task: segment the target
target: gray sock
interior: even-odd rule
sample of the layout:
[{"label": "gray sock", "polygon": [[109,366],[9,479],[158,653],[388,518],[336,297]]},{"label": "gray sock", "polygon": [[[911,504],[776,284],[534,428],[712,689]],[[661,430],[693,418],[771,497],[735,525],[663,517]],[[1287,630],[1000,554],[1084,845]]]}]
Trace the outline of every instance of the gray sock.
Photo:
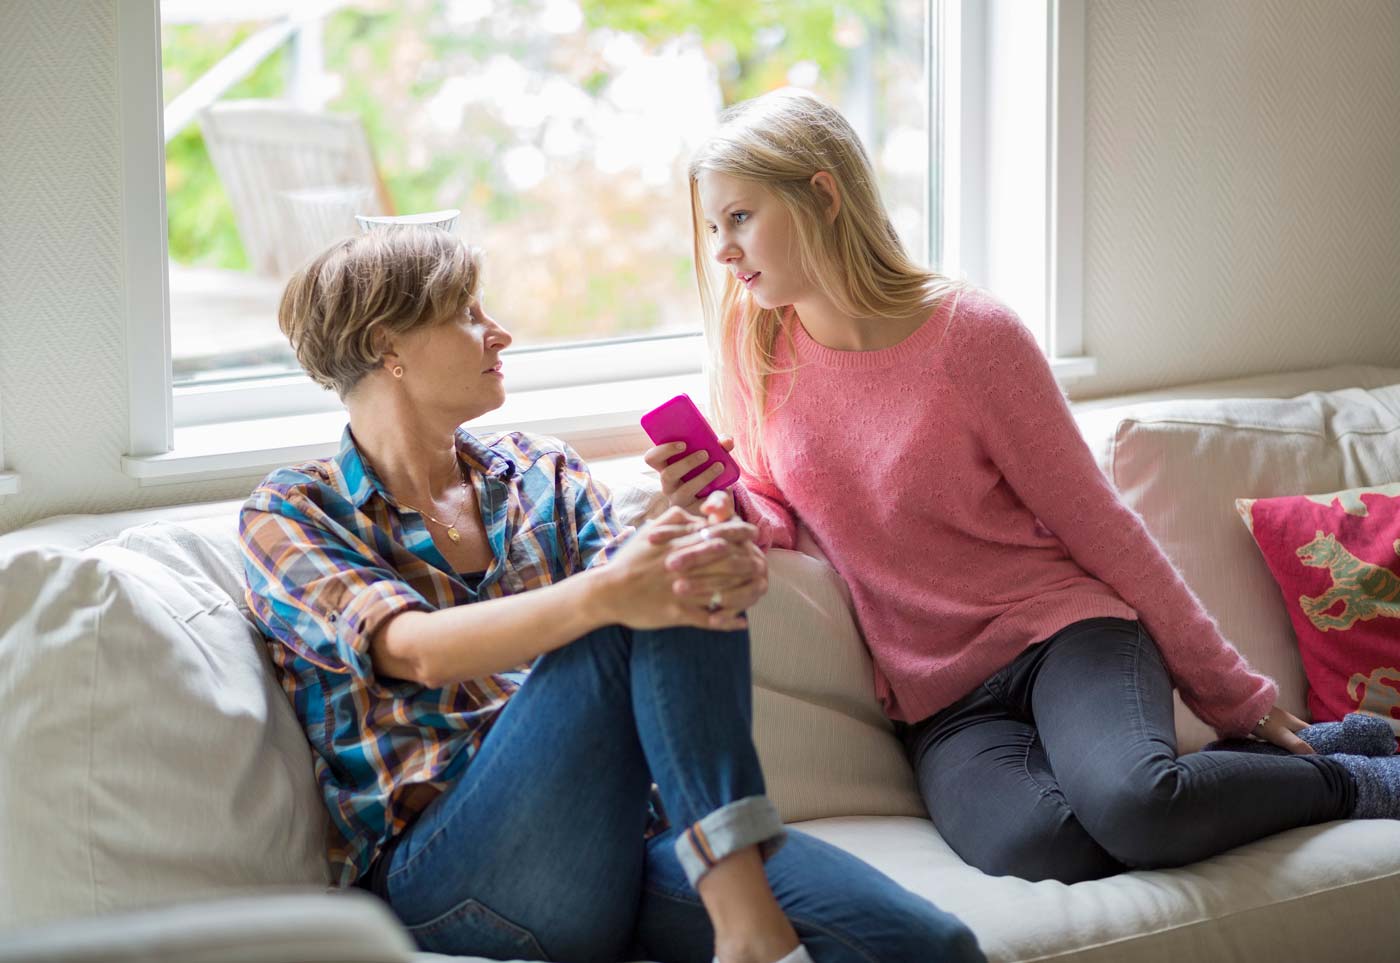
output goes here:
[{"label": "gray sock", "polygon": [[1352,777],[1356,786],[1356,802],[1351,814],[1352,818],[1373,819],[1400,819],[1400,756],[1372,757],[1343,754],[1337,754],[1330,757],[1345,767]]},{"label": "gray sock", "polygon": [[1364,713],[1354,712],[1346,715],[1341,722],[1319,723],[1308,726],[1298,732],[1298,736],[1314,748],[1318,753],[1329,754],[1338,753],[1367,756],[1387,756],[1396,754],[1397,749],[1396,736],[1389,722],[1381,717]]},{"label": "gray sock", "polygon": [[[1299,731],[1297,735],[1321,754],[1344,754],[1381,757],[1397,754],[1396,737],[1389,723],[1380,717],[1362,713],[1348,713],[1341,722],[1316,723]],[[1265,741],[1254,739],[1229,739],[1210,743],[1204,747],[1204,751],[1236,751],[1260,754],[1289,755],[1289,750]]]}]

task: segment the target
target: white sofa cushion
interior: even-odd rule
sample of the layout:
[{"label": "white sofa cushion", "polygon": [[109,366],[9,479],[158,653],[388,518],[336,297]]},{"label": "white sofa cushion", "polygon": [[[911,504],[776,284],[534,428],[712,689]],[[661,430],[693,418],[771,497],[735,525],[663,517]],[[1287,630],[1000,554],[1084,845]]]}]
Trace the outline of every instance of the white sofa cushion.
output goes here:
[{"label": "white sofa cushion", "polygon": [[334,893],[263,887],[254,893],[215,900],[199,900],[168,908],[113,914],[102,918],[74,920],[5,932],[0,942],[0,963],[296,963],[412,963],[423,958],[385,904],[358,889]]},{"label": "white sofa cushion", "polygon": [[925,819],[848,817],[806,822],[794,827],[854,853],[904,886],[969,924],[991,962],[1073,960],[1077,963],[1178,963],[1182,961],[1258,961],[1395,960],[1400,930],[1395,911],[1400,904],[1400,820],[1371,820],[1327,823],[1278,834],[1179,869],[1134,872],[1072,885],[988,876],[962,862]]},{"label": "white sofa cushion", "polygon": [[[1175,400],[1097,411],[1080,417],[1081,428],[1125,502],[1137,512],[1223,631],[1256,669],[1278,680],[1281,705],[1306,719],[1306,685],[1295,637],[1275,581],[1234,510],[1234,500],[1337,490],[1400,480],[1400,383],[1383,387],[1307,393],[1290,399]],[[1215,736],[1177,701],[1178,742],[1182,751],[1193,750]]]},{"label": "white sofa cushion", "polygon": [[288,701],[277,685],[255,630],[221,588],[195,569],[179,572],[130,548],[109,543],[82,552],[30,548],[0,558],[0,698],[5,724],[0,730],[0,925],[12,926],[188,899],[266,884],[327,885],[329,876],[323,853],[327,818],[312,778],[309,750]]}]

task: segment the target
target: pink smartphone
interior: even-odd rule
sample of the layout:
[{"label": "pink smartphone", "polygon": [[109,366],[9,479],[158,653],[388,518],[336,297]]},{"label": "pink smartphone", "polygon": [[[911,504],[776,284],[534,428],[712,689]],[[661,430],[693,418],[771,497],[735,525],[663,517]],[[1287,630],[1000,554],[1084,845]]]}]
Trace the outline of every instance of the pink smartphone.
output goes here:
[{"label": "pink smartphone", "polygon": [[709,452],[710,460],[683,476],[683,481],[688,481],[701,474],[716,460],[724,466],[721,474],[699,491],[696,497],[703,499],[714,491],[732,486],[740,477],[739,468],[730,454],[720,444],[714,431],[692,400],[685,394],[680,394],[641,416],[640,423],[654,444],[659,445],[683,441],[687,449],[669,460],[668,465],[701,449]]}]

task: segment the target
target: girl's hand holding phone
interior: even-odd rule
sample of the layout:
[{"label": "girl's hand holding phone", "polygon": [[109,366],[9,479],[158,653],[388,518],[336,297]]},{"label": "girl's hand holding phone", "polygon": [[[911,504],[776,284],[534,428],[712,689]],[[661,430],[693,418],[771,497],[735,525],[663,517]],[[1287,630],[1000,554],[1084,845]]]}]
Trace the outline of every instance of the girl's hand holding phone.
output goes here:
[{"label": "girl's hand holding phone", "polygon": [[641,416],[641,425],[655,445],[644,454],[644,461],[660,474],[663,491],[672,506],[695,512],[697,500],[734,484],[740,477],[738,465],[730,455],[734,445],[733,438],[717,436],[699,409],[687,395],[681,393]]},{"label": "girl's hand holding phone", "polygon": [[[644,455],[645,463],[659,473],[662,489],[670,505],[694,512],[699,510],[699,493],[723,474],[726,466],[718,461],[712,461],[708,450],[697,450],[675,461],[671,461],[686,452],[686,442],[675,442],[651,447]],[[725,452],[733,451],[734,441],[729,435],[719,435],[717,441]],[[686,475],[710,462],[701,473],[685,481]]]}]

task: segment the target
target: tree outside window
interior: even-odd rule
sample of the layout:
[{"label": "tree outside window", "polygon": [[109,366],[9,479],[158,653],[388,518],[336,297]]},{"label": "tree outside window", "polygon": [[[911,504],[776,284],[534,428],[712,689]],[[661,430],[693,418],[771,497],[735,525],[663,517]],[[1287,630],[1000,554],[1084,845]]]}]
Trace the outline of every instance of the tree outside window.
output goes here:
[{"label": "tree outside window", "polygon": [[[924,83],[926,0],[854,0],[840,7],[789,0],[366,0],[335,5],[315,26],[316,49],[284,43],[220,95],[220,101],[294,98],[317,109],[359,118],[386,194],[397,214],[459,207],[457,231],[487,252],[486,303],[524,346],[697,331],[699,315],[693,277],[685,164],[724,106],[784,85],[808,87],[842,109],[861,133],[874,160],[897,227],[916,256],[924,253],[928,121]],[[169,139],[165,153],[176,383],[296,370],[275,320],[276,296],[284,279],[252,271],[231,202],[195,121]],[[239,5],[213,16],[208,2],[186,23],[169,2],[161,34],[167,105],[269,22],[239,20]],[[338,230],[354,231],[347,212]]]}]

